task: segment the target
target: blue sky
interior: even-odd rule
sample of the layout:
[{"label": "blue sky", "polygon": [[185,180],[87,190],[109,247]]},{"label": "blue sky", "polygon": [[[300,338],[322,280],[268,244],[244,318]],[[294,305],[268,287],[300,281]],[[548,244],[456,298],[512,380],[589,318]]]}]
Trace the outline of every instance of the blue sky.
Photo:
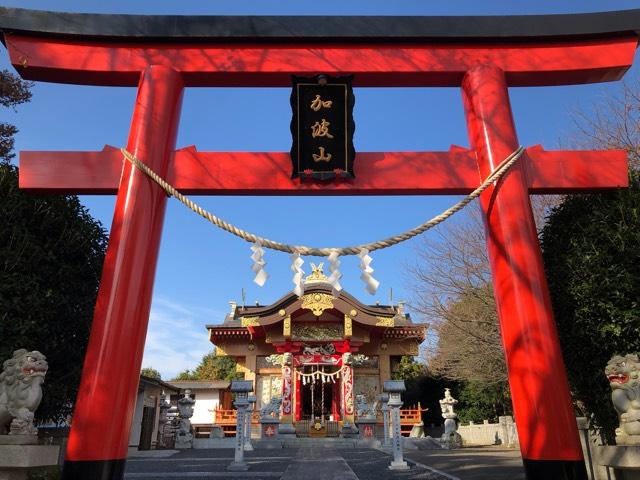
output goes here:
[{"label": "blue sky", "polygon": [[[242,287],[247,291],[247,302],[271,303],[291,289],[290,261],[286,254],[267,251],[266,260],[270,279],[262,289],[252,282],[249,244],[214,228],[171,199],[168,205],[143,365],[156,367],[168,379],[181,370],[196,366],[201,356],[210,349],[204,324],[221,322],[231,300],[240,301]],[[242,228],[280,241],[321,246],[361,243],[395,234],[421,223],[456,201],[457,197],[196,197],[204,207]],[[154,1],[67,1],[3,0],[3,6],[78,12],[167,14],[416,15],[477,15],[587,12],[640,7],[639,0],[599,1],[429,1],[327,0],[320,2],[281,0],[182,2]],[[33,100],[15,113],[4,110],[2,115],[21,129],[16,139],[16,150],[100,150],[104,144],[121,146],[126,142],[135,94],[132,88],[110,88],[38,83],[33,89]],[[195,144],[200,151],[288,151],[291,147],[289,89],[235,89],[203,88],[186,90],[177,147]],[[355,89],[356,151],[447,150],[451,144],[468,145],[459,89],[370,89]],[[577,86],[511,89],[512,105],[520,141],[523,145],[542,144],[549,150],[565,143],[574,130],[570,112],[580,108],[587,110],[620,88],[619,83]],[[374,276],[382,282],[378,293],[371,297],[364,290],[355,258],[342,259],[343,287],[365,302],[388,301],[391,286],[396,300],[411,300],[410,278],[405,274],[405,266],[414,262],[414,252],[421,240],[414,240],[373,254]],[[110,227],[115,197],[82,197],[82,201],[106,228]],[[5,51],[0,54],[0,68],[10,68]],[[309,262],[319,258],[305,258],[305,271],[310,272]],[[638,77],[634,66],[627,77]]]}]

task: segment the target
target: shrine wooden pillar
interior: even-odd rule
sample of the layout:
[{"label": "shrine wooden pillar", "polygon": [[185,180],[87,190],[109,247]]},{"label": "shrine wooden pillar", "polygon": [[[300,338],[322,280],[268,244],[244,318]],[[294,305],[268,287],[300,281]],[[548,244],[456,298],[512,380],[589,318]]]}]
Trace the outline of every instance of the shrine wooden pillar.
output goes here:
[{"label": "shrine wooden pillar", "polygon": [[299,376],[295,374],[295,369],[294,372],[295,380],[294,403],[295,407],[294,408],[294,419],[296,422],[301,420],[301,416],[302,410],[301,411],[302,403],[302,398],[301,381]]},{"label": "shrine wooden pillar", "polygon": [[340,374],[341,378],[341,401],[342,421],[346,423],[356,424],[355,423],[354,392],[353,375],[353,365],[348,359],[348,354],[343,354],[341,372]]},{"label": "shrine wooden pillar", "polygon": [[[586,472],[564,365],[555,324],[534,220],[530,203],[525,163],[521,160],[505,176],[481,195],[480,202],[483,213],[496,302],[506,359],[515,417],[527,479],[587,479]],[[474,67],[464,77],[462,89],[471,146],[475,151],[481,177],[489,175],[499,163],[519,146],[511,111],[504,71],[490,65]]]},{"label": "shrine wooden pillar", "polygon": [[340,378],[334,383],[332,383],[332,396],[331,415],[333,415],[333,421],[342,421],[341,412],[341,387],[342,383]]},{"label": "shrine wooden pillar", "polygon": [[[128,162],[124,162],[94,316],[67,448],[63,476],[67,480],[107,479],[122,478],[127,455],[129,434],[134,411],[156,267],[167,196],[156,184]],[[141,73],[127,147],[134,155],[162,175],[166,175],[170,159],[174,151],[184,84],[179,73],[167,66],[148,66]]]},{"label": "shrine wooden pillar", "polygon": [[284,353],[282,365],[282,392],[281,423],[279,429],[280,433],[289,434],[295,434],[295,430],[293,426],[293,374],[294,364],[291,353]]}]

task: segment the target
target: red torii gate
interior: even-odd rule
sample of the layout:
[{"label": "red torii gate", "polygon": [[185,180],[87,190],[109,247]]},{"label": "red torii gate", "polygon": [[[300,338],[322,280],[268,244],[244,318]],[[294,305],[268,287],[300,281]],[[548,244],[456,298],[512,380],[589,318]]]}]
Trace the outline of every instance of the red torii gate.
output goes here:
[{"label": "red torii gate", "polygon": [[[0,28],[14,68],[26,79],[92,85],[139,86],[127,149],[183,192],[193,194],[312,195],[467,194],[518,146],[508,95],[508,86],[557,85],[618,80],[633,62],[640,25],[640,10],[597,14],[505,17],[199,17],[68,14],[1,8]],[[355,179],[337,184],[305,183],[290,178],[290,162],[287,153],[243,153],[197,152],[193,147],[174,151],[184,86],[290,86],[290,75],[312,75],[353,73],[355,86],[461,86],[471,146],[470,150],[456,147],[447,152],[358,153]],[[117,194],[114,216],[65,462],[63,479],[121,479],[123,475],[166,201],[165,193],[110,146],[99,152],[20,152],[20,186],[29,192]],[[529,193],[561,193],[626,187],[627,167],[625,151],[548,151],[532,146],[504,179],[481,195],[496,298],[522,455],[528,479],[587,479],[529,200]]]}]

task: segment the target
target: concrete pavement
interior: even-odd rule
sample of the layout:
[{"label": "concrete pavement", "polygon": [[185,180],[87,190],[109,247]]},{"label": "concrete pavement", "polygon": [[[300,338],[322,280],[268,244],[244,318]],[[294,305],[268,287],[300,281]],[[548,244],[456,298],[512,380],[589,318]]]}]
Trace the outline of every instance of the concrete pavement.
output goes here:
[{"label": "concrete pavement", "polygon": [[478,449],[468,448],[448,451],[440,450],[410,451],[405,454],[405,459],[412,465],[409,471],[392,471],[387,468],[391,461],[391,456],[379,450],[367,448],[351,448],[337,449],[329,447],[314,447],[293,449],[258,449],[244,454],[250,470],[243,472],[229,472],[225,469],[233,459],[233,450],[229,449],[136,452],[127,460],[125,480],[138,480],[165,479],[169,480],[188,479],[325,480],[476,480],[480,479],[503,480],[525,480],[519,451],[487,448]]}]

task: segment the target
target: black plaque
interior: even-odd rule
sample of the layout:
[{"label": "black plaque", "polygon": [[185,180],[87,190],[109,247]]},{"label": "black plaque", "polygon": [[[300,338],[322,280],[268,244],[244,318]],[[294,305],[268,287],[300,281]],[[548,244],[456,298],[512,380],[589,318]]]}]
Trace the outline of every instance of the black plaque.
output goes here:
[{"label": "black plaque", "polygon": [[293,77],[293,87],[291,96],[292,116],[291,129],[293,140],[291,152],[293,167],[292,178],[327,180],[338,178],[353,178],[353,163],[355,156],[353,137],[355,126],[353,118],[353,109],[355,101],[351,84],[353,76],[335,77],[319,75],[314,77]]}]

